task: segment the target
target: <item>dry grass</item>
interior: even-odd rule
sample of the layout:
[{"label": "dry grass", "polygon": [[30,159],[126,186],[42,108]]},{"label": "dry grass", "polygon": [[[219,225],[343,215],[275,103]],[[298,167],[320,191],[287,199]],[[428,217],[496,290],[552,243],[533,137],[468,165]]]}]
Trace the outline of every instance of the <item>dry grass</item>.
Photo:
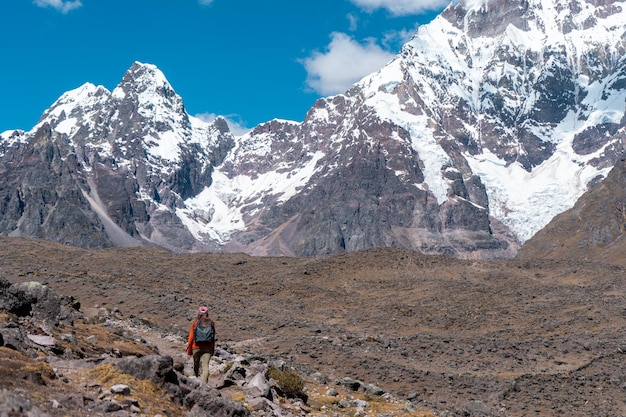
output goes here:
[{"label": "dry grass", "polygon": [[4,347],[0,347],[0,388],[5,388],[10,389],[14,387],[29,387],[36,390],[36,386],[45,386],[51,383],[55,378],[55,374],[51,366],[45,362],[30,358],[16,351]]},{"label": "dry grass", "polygon": [[354,416],[357,412],[357,407],[351,407],[341,408],[339,405],[340,400],[345,398],[366,401],[368,405],[365,411],[370,415],[383,415],[415,417],[436,417],[431,411],[422,406],[416,405],[409,409],[405,402],[397,401],[390,401],[385,398],[356,392],[349,392],[339,386],[333,387],[338,391],[338,396],[329,396],[325,394],[330,388],[329,386],[311,383],[308,383],[305,391],[308,396],[307,404],[310,408],[310,416],[322,416],[327,415],[329,411],[335,414],[347,416]]},{"label": "dry grass", "polygon": [[123,373],[110,364],[97,367],[86,372],[84,382],[90,384],[97,383],[106,389],[117,384],[126,384],[131,390],[129,397],[119,394],[114,394],[113,397],[120,402],[130,398],[137,400],[143,413],[151,415],[164,414],[172,417],[185,415],[184,410],[174,405],[168,393],[150,381],[142,380],[137,379],[130,375]]},{"label": "dry grass", "polygon": [[[105,353],[113,353],[119,356],[144,356],[158,353],[153,347],[118,335],[100,325],[88,324],[77,321],[72,326],[65,324],[61,325],[58,329],[58,333],[68,332],[74,336],[76,343],[65,341],[62,343],[62,347],[82,356],[96,356]],[[91,342],[95,339],[95,343]]]}]

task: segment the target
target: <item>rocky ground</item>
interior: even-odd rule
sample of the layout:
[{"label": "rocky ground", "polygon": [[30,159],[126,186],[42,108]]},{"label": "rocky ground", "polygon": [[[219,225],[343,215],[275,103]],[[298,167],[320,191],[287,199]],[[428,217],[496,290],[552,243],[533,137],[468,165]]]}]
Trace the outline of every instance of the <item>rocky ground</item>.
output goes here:
[{"label": "rocky ground", "polygon": [[190,358],[185,356],[185,339],[149,323],[134,319],[124,319],[118,310],[110,311],[105,308],[90,308],[86,315],[73,297],[60,297],[47,286],[35,281],[10,283],[0,276],[0,416],[13,417],[95,417],[166,416],[209,417],[365,415],[365,408],[378,415],[391,416],[402,412],[417,416],[433,416],[429,411],[412,403],[399,401],[378,387],[348,378],[330,381],[320,374],[300,375],[283,360],[271,360],[234,343],[220,343],[210,363],[210,380],[202,384],[193,374]]},{"label": "rocky ground", "polygon": [[[102,309],[123,322],[151,329],[153,336],[130,337],[146,343],[128,343],[126,355],[155,353],[172,355],[174,362],[185,363],[183,338],[198,305],[207,304],[216,323],[220,347],[232,354],[245,354],[292,368],[305,378],[310,395],[309,404],[286,411],[293,414],[344,415],[359,413],[370,415],[506,416],[553,415],[586,416],[626,416],[626,319],[625,268],[618,258],[614,264],[551,260],[511,260],[476,262],[420,255],[414,252],[392,249],[376,250],[318,258],[256,258],[241,254],[208,254],[178,255],[163,250],[139,248],[91,251],[34,240],[0,239],[0,274],[13,283],[38,280],[60,294],[76,297],[85,316],[97,316]],[[363,409],[339,407],[340,400],[356,401],[357,397],[370,402]],[[375,398],[365,389],[372,383],[388,395]],[[220,358],[215,358],[212,380],[220,384]],[[331,398],[326,395],[329,388],[344,390]],[[362,381],[353,392],[345,381]],[[20,388],[5,381],[1,387],[11,390]],[[181,408],[166,409],[163,414],[181,413]]]}]

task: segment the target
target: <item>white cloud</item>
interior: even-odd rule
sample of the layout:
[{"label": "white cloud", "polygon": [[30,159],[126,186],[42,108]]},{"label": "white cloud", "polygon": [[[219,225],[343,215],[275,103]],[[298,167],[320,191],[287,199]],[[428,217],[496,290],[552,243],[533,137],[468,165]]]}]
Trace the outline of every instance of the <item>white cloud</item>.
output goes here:
[{"label": "white cloud", "polygon": [[60,0],[34,0],[34,4],[40,7],[51,7],[65,14],[72,10],[82,7],[82,2],[79,0],[68,1]]},{"label": "white cloud", "polygon": [[347,17],[347,18],[349,22],[350,31],[356,31],[358,27],[358,17],[352,14],[348,14]]},{"label": "white cloud", "polygon": [[199,4],[204,5],[208,5],[212,4],[214,0],[198,0],[199,2]]},{"label": "white cloud", "polygon": [[311,56],[301,61],[307,72],[307,85],[322,95],[329,95],[344,92],[363,77],[376,71],[381,68],[393,58],[394,54],[385,50],[370,39],[364,44],[359,43],[346,34],[336,32],[331,34],[332,39],[325,52],[314,51]]},{"label": "white cloud", "polygon": [[429,11],[438,10],[446,7],[450,2],[450,0],[349,0],[355,5],[368,11],[372,11],[381,8],[386,9],[394,15],[410,15],[421,14]]},{"label": "white cloud", "polygon": [[[252,129],[245,126],[245,124],[238,115],[230,115],[228,116],[223,116],[227,123],[232,134],[236,136],[240,136],[246,133]],[[215,120],[219,116],[214,113],[201,113],[195,115],[195,117],[205,122],[209,123]]]},{"label": "white cloud", "polygon": [[381,42],[384,47],[389,50],[398,50],[403,45],[408,42],[417,31],[419,25],[417,25],[412,29],[406,29],[390,31],[384,34],[383,38]]}]

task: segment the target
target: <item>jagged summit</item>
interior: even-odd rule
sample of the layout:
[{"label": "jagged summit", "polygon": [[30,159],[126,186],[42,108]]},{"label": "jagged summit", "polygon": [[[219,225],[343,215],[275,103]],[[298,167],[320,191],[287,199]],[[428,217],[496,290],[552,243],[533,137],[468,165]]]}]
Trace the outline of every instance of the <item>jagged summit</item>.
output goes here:
[{"label": "jagged summit", "polygon": [[[182,98],[176,93],[162,72],[154,64],[146,64],[135,62],[126,72],[119,85],[114,89],[112,94],[114,98],[122,101],[127,100],[131,100],[139,105],[138,110],[144,118],[152,116],[158,118],[163,114],[161,109],[168,109],[171,113],[170,117],[175,117],[186,114],[184,107]],[[179,119],[176,123],[183,123]],[[167,120],[157,120],[157,122],[165,121]]]},{"label": "jagged summit", "polygon": [[173,89],[163,73],[156,65],[152,64],[135,61],[125,73],[120,84],[120,87],[127,86],[132,90],[143,91],[150,86],[152,86],[157,89],[162,89],[173,93]]},{"label": "jagged summit", "polygon": [[[558,214],[571,207],[590,185],[602,180],[624,153],[626,138],[626,3],[622,1],[589,2],[572,0],[532,1],[458,1],[417,32],[388,65],[357,83],[346,93],[318,100],[301,123],[273,119],[236,138],[221,117],[208,124],[187,114],[182,101],[156,65],[134,63],[112,93],[89,84],[66,94],[45,113],[37,127],[21,136],[3,134],[3,163],[25,176],[31,175],[15,162],[37,136],[58,146],[60,165],[76,162],[66,168],[78,193],[88,197],[89,204],[72,200],[82,211],[96,213],[100,223],[89,220],[102,240],[127,241],[126,237],[180,251],[210,250],[239,251],[261,255],[314,255],[390,246],[468,258],[507,257]],[[3,199],[18,208],[0,224],[2,234],[30,235],[25,224],[40,223],[43,213],[29,213],[30,202],[9,190],[26,186],[8,181]],[[55,239],[55,229],[44,221],[41,234]]]}]

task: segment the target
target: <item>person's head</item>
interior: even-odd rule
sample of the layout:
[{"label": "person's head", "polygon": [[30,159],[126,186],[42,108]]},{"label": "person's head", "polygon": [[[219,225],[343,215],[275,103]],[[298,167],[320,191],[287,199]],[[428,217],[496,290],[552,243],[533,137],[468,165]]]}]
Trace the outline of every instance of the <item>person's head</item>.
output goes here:
[{"label": "person's head", "polygon": [[208,308],[205,306],[200,306],[198,309],[198,318],[200,318],[204,317],[208,318],[209,314],[208,313]]}]

